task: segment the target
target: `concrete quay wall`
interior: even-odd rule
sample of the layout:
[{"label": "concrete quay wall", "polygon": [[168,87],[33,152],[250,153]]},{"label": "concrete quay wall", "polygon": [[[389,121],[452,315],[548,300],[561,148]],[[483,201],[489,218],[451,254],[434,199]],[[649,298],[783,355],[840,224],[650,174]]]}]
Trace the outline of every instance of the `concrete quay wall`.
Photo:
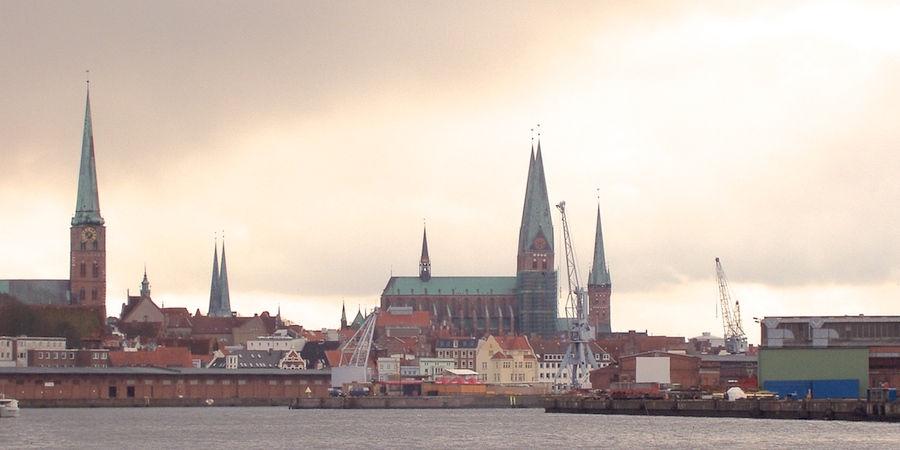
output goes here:
[{"label": "concrete quay wall", "polygon": [[290,407],[294,409],[432,409],[457,408],[544,408],[546,396],[538,395],[502,396],[498,395],[478,396],[463,396],[422,396],[418,397],[400,396],[333,397],[321,398],[297,398],[292,401]]},{"label": "concrete quay wall", "polygon": [[[280,406],[285,407],[291,404],[292,398],[238,398],[229,398],[200,399],[196,398],[111,398],[89,399],[27,399],[19,400],[19,408],[81,408],[104,407],[197,407],[220,406]],[[212,400],[211,404],[206,400]]]},{"label": "concrete quay wall", "polygon": [[626,415],[720,417],[786,419],[805,419],[900,422],[900,402],[871,402],[863,400],[810,400],[782,401],[749,399],[734,401],[726,401],[721,399],[699,400],[662,400],[636,399],[622,400],[585,398],[574,396],[556,396],[546,398],[545,411],[551,413],[614,414]]}]

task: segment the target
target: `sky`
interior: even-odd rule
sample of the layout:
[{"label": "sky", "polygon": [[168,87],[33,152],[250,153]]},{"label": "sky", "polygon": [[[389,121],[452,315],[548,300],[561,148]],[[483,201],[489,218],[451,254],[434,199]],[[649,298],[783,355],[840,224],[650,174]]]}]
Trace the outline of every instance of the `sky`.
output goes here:
[{"label": "sky", "polygon": [[[338,327],[342,303],[351,315],[375,307],[390,276],[416,276],[425,225],[434,276],[514,276],[527,168],[533,142],[540,140],[551,202],[565,201],[582,281],[590,268],[597,210],[601,209],[606,255],[612,279],[612,329],[674,336],[723,335],[714,258],[720,257],[751,344],[760,342],[755,316],[900,315],[900,151],[900,6],[891,2],[637,2],[453,1],[220,2],[0,1],[0,231],[0,279],[67,279],[69,225],[74,212],[86,88],[89,79],[101,212],[107,223],[107,307],[115,316],[129,291],[137,293],[146,266],[155,303],[207,311],[214,245],[225,240],[232,307],[243,316],[269,310],[309,329]],[[559,217],[555,217],[557,264],[565,265]]]}]

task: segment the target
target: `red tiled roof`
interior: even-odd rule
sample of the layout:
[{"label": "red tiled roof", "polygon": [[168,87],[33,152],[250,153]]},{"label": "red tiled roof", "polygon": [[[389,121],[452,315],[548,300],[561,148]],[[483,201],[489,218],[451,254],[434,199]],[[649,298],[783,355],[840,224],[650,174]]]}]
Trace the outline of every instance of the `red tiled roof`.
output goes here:
[{"label": "red tiled roof", "polygon": [[341,355],[342,352],[339,350],[325,350],[324,352],[330,367],[336,367],[340,365]]},{"label": "red tiled roof", "polygon": [[527,337],[521,335],[516,336],[496,336],[494,337],[503,350],[531,350]]},{"label": "red tiled roof", "polygon": [[388,311],[378,314],[376,321],[376,327],[396,326],[400,326],[404,325],[408,326],[429,327],[431,326],[430,311],[413,311],[412,314],[393,314]]},{"label": "red tiled roof", "polygon": [[193,325],[193,334],[225,334],[230,333],[234,325],[233,317],[218,317],[196,316],[192,319]]},{"label": "red tiled roof", "polygon": [[109,351],[110,366],[116,367],[192,367],[194,358],[190,353],[188,349],[183,347],[160,347],[153,351],[139,351],[135,352],[117,351]]}]

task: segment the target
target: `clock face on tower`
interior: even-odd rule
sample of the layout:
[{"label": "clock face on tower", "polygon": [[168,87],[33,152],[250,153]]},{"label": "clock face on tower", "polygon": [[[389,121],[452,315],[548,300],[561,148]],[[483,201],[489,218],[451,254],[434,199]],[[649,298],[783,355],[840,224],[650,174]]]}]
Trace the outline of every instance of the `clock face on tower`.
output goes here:
[{"label": "clock face on tower", "polygon": [[539,250],[545,250],[547,247],[547,243],[546,239],[540,236],[534,240],[534,247]]},{"label": "clock face on tower", "polygon": [[96,240],[97,236],[96,230],[92,227],[86,227],[82,232],[82,241],[85,242],[92,242]]}]

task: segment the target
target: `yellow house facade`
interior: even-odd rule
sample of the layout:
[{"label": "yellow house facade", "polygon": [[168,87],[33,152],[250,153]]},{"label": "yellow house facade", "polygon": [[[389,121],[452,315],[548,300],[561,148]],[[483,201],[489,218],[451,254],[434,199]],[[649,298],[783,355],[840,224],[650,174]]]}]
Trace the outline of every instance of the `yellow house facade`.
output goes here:
[{"label": "yellow house facade", "polygon": [[482,382],[492,384],[513,384],[534,383],[537,379],[537,360],[534,351],[525,336],[517,336],[501,337],[489,336],[481,344],[476,353],[476,369]]}]

